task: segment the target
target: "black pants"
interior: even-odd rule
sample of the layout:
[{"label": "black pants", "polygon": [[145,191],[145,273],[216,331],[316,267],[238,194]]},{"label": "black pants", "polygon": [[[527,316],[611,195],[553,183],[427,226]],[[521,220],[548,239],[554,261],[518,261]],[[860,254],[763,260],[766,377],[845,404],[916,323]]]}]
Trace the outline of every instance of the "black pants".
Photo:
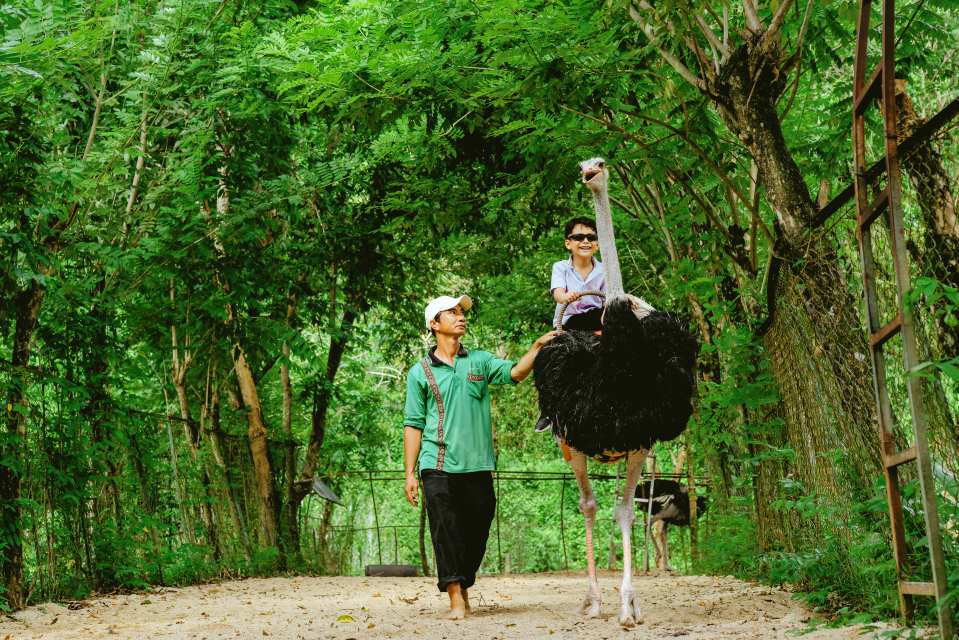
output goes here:
[{"label": "black pants", "polygon": [[602,330],[602,324],[601,322],[603,309],[592,309],[584,313],[573,315],[568,318],[563,326],[567,330],[595,331]]},{"label": "black pants", "polygon": [[485,552],[491,523],[495,513],[496,500],[493,488],[492,475],[489,471],[470,473],[449,473],[428,469],[421,472],[423,487],[437,567],[438,589],[444,593],[449,584],[459,582],[464,589],[473,585]]}]

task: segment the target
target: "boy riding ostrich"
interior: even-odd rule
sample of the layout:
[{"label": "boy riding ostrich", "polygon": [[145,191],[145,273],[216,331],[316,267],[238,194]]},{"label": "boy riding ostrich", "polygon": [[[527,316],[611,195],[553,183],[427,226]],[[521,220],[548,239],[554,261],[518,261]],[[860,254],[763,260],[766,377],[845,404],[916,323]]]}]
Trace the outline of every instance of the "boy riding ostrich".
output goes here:
[{"label": "boy riding ostrich", "polygon": [[542,415],[549,418],[554,436],[562,448],[576,478],[580,492],[580,509],[585,517],[588,589],[580,611],[587,617],[598,617],[601,600],[594,559],[593,527],[598,506],[587,475],[587,458],[606,463],[627,459],[626,479],[615,514],[622,533],[624,563],[619,621],[625,628],[635,626],[641,615],[632,584],[630,534],[635,517],[633,500],[644,461],[653,442],[671,440],[682,433],[692,412],[691,401],[698,344],[685,323],[669,313],[657,311],[644,300],[624,292],[616,250],[607,189],[608,175],[603,158],[594,158],[580,163],[582,181],[592,192],[601,254],[605,265],[607,289],[601,335],[575,330],[564,332],[543,348],[533,366]]}]

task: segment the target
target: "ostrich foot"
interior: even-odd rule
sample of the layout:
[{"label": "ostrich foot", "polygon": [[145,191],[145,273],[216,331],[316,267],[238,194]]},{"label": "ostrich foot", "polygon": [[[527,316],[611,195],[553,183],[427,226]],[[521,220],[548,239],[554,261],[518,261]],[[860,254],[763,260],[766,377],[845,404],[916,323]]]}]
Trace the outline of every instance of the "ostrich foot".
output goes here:
[{"label": "ostrich foot", "polygon": [[586,618],[594,618],[599,617],[600,613],[601,601],[600,595],[598,587],[590,586],[579,608],[579,612]]},{"label": "ostrich foot", "polygon": [[467,615],[465,606],[453,606],[450,610],[446,615],[445,618],[449,620],[460,620],[464,619]]},{"label": "ostrich foot", "polygon": [[630,628],[634,627],[640,622],[641,614],[639,605],[635,598],[634,592],[628,591],[622,594],[622,601],[619,622],[624,628]]}]

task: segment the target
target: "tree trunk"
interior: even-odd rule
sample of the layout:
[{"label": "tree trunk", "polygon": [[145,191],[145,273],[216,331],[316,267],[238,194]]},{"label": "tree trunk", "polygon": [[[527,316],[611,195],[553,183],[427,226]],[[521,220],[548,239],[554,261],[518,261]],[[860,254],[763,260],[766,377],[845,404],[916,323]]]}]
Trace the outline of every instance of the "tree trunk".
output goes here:
[{"label": "tree trunk", "polygon": [[[221,555],[220,543],[213,510],[211,504],[211,479],[205,462],[199,457],[200,432],[190,410],[186,384],[187,376],[193,357],[190,347],[190,337],[187,333],[182,350],[179,344],[176,324],[170,324],[172,353],[171,362],[171,377],[176,393],[182,427],[193,467],[199,472],[203,491],[199,506],[200,514],[208,542],[213,549],[214,559],[219,559]],[[175,287],[171,278],[169,294],[171,305],[175,307]]]},{"label": "tree trunk", "polygon": [[221,556],[220,543],[213,511],[210,500],[212,496],[211,481],[205,462],[201,460],[199,454],[200,432],[190,410],[185,381],[185,376],[188,363],[186,358],[179,371],[176,362],[176,349],[174,349],[173,382],[177,397],[180,416],[180,421],[188,446],[188,450],[193,469],[200,474],[200,479],[203,490],[199,506],[200,515],[208,542],[212,548],[216,560]]},{"label": "tree trunk", "polygon": [[243,401],[247,411],[249,445],[253,461],[259,506],[261,528],[264,544],[270,547],[277,546],[277,521],[278,505],[268,448],[267,432],[254,377],[243,350],[239,344],[235,344],[233,353],[235,369]]},{"label": "tree trunk", "polygon": [[240,499],[230,478],[228,468],[223,453],[223,435],[220,422],[220,406],[219,389],[216,383],[216,375],[208,404],[205,403],[202,410],[204,415],[209,419],[209,428],[204,430],[207,435],[214,464],[219,475],[219,481],[222,485],[221,498],[227,502],[231,518],[240,537],[244,556],[247,561],[251,560],[252,549]]},{"label": "tree trunk", "polygon": [[[915,192],[923,222],[922,249],[913,251],[920,273],[933,278],[947,286],[959,289],[959,225],[951,187],[952,181],[941,154],[931,141],[927,141],[902,159],[902,166]],[[938,457],[954,471],[959,471],[959,452],[956,447],[959,437],[956,411],[951,410],[940,380],[936,377],[922,380],[923,399],[928,418],[931,444]],[[920,356],[924,360],[945,360],[959,356],[959,324],[950,327],[945,321],[945,314],[939,313],[931,320],[918,314],[915,323]],[[902,81],[897,81],[897,133],[900,141],[909,137],[925,121],[919,117]],[[937,334],[938,340],[929,338],[929,333]]]},{"label": "tree trunk", "polygon": [[[85,328],[93,334],[83,361],[84,385],[88,390],[89,398],[81,413],[89,423],[93,446],[89,452],[90,473],[94,491],[89,497],[91,518],[91,526],[98,528],[112,519],[113,536],[118,536],[122,531],[122,512],[117,478],[120,474],[120,453],[117,449],[114,431],[120,425],[109,425],[110,399],[107,389],[109,371],[107,329],[109,321],[100,305],[94,304],[88,315],[94,324]],[[96,577],[95,587],[100,590],[113,586],[116,580],[113,573],[118,561],[114,547],[110,544],[95,544],[96,566],[94,573]],[[101,482],[105,482],[108,505],[99,504],[97,493]],[[102,279],[97,285],[94,295],[100,296],[105,283]],[[99,542],[101,538],[94,529],[94,538]]]},{"label": "tree trunk", "polygon": [[[136,475],[140,506],[144,513],[149,516],[151,521],[155,519],[157,508],[157,493],[149,478],[146,468],[143,463],[144,455],[140,447],[135,431],[131,430],[128,437],[129,444],[128,449],[129,458]],[[150,534],[153,545],[153,549],[147,552],[150,557],[157,558],[162,550],[159,534],[155,524],[150,524]]]},{"label": "tree trunk", "polygon": [[[189,507],[187,503],[179,476],[179,467],[172,427],[172,416],[168,414],[165,422],[168,444],[170,453],[172,477],[171,479],[180,515],[182,531],[188,543],[192,545],[197,545],[195,529]],[[169,403],[164,403],[166,409]],[[164,396],[167,393],[164,388]]]},{"label": "tree trunk", "polygon": [[2,548],[0,559],[0,577],[5,591],[4,595],[8,605],[16,611],[26,605],[23,584],[22,524],[20,514],[22,453],[26,444],[27,427],[26,423],[27,401],[26,394],[28,379],[26,371],[30,359],[32,339],[37,326],[41,306],[45,290],[34,280],[23,290],[19,292],[14,301],[16,312],[14,340],[11,360],[12,370],[10,387],[7,392],[6,415],[6,435],[0,448],[0,457],[6,460],[0,466],[0,541]]},{"label": "tree trunk", "polygon": [[334,380],[346,349],[357,313],[352,309],[347,309],[343,314],[339,326],[331,337],[327,360],[326,383],[314,391],[311,421],[311,434],[303,466],[293,494],[293,503],[297,510],[302,500],[310,493],[312,480],[319,462],[319,453],[325,436],[327,413],[332,394]]},{"label": "tree trunk", "polygon": [[319,533],[313,532],[317,535],[319,543],[317,550],[318,565],[321,571],[325,571],[331,573],[340,573],[338,565],[335,571],[328,557],[328,543],[327,539],[332,518],[333,508],[333,503],[329,501],[324,501],[323,513],[321,519]]},{"label": "tree trunk", "polygon": [[[924,250],[919,253],[919,265],[922,272],[951,287],[959,289],[959,220],[951,187],[952,179],[947,170],[941,154],[931,141],[927,141],[902,159],[902,165],[915,191],[923,221],[924,233],[923,238]],[[897,81],[897,130],[900,141],[909,137],[925,121],[917,115],[914,106],[901,81]],[[949,327],[940,316],[937,323],[942,358],[949,359],[959,355],[959,325]]]},{"label": "tree trunk", "polygon": [[780,50],[760,35],[746,35],[746,42],[737,48],[715,78],[710,79],[708,91],[728,128],[743,142],[758,166],[759,180],[779,220],[784,265],[779,283],[775,320],[764,341],[773,363],[772,371],[782,394],[787,426],[805,480],[830,488],[832,493],[864,492],[882,467],[876,439],[876,416],[870,380],[866,343],[856,305],[829,239],[813,231],[811,224],[817,209],[785,141],[776,107],[787,78],[779,70]]},{"label": "tree trunk", "polygon": [[[280,367],[280,374],[283,412],[281,430],[284,442],[284,499],[281,511],[281,544],[288,557],[287,561],[296,564],[302,563],[298,509],[299,505],[295,497],[296,463],[296,448],[292,430],[292,418],[293,390],[290,376],[289,363],[291,352],[288,342],[284,341],[282,345],[282,359]],[[295,297],[291,294],[286,313],[286,322],[288,330],[295,312]]]},{"label": "tree trunk", "polygon": [[[697,563],[699,556],[698,513],[697,494],[694,469],[694,462],[688,434],[686,434],[683,450],[687,472],[687,487],[689,498],[689,522],[690,544],[690,557],[691,563]],[[680,465],[676,470],[678,473],[682,473],[682,468]]]}]

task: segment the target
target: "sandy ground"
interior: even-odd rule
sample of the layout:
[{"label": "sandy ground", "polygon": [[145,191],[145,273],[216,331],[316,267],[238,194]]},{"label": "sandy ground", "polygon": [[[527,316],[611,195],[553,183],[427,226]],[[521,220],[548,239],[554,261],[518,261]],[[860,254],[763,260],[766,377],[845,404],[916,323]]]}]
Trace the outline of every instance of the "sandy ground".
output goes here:
[{"label": "sandy ground", "polygon": [[[40,639],[55,640],[79,639],[166,638],[206,640],[239,638],[326,639],[495,639],[574,638],[592,640],[611,638],[681,638],[700,639],[793,638],[810,629],[811,613],[784,591],[727,578],[695,576],[636,577],[633,582],[642,607],[642,624],[629,631],[617,625],[619,575],[606,571],[600,577],[603,601],[601,619],[582,620],[574,610],[585,591],[585,578],[579,574],[546,574],[481,577],[470,593],[474,608],[472,617],[458,623],[441,619],[447,603],[430,578],[309,577],[256,579],[176,589],[162,589],[153,593],[101,597],[78,603],[38,605],[17,613],[14,617],[0,617],[0,640]],[[860,626],[837,629],[819,629],[800,637],[817,640],[856,638],[874,634]]]}]

